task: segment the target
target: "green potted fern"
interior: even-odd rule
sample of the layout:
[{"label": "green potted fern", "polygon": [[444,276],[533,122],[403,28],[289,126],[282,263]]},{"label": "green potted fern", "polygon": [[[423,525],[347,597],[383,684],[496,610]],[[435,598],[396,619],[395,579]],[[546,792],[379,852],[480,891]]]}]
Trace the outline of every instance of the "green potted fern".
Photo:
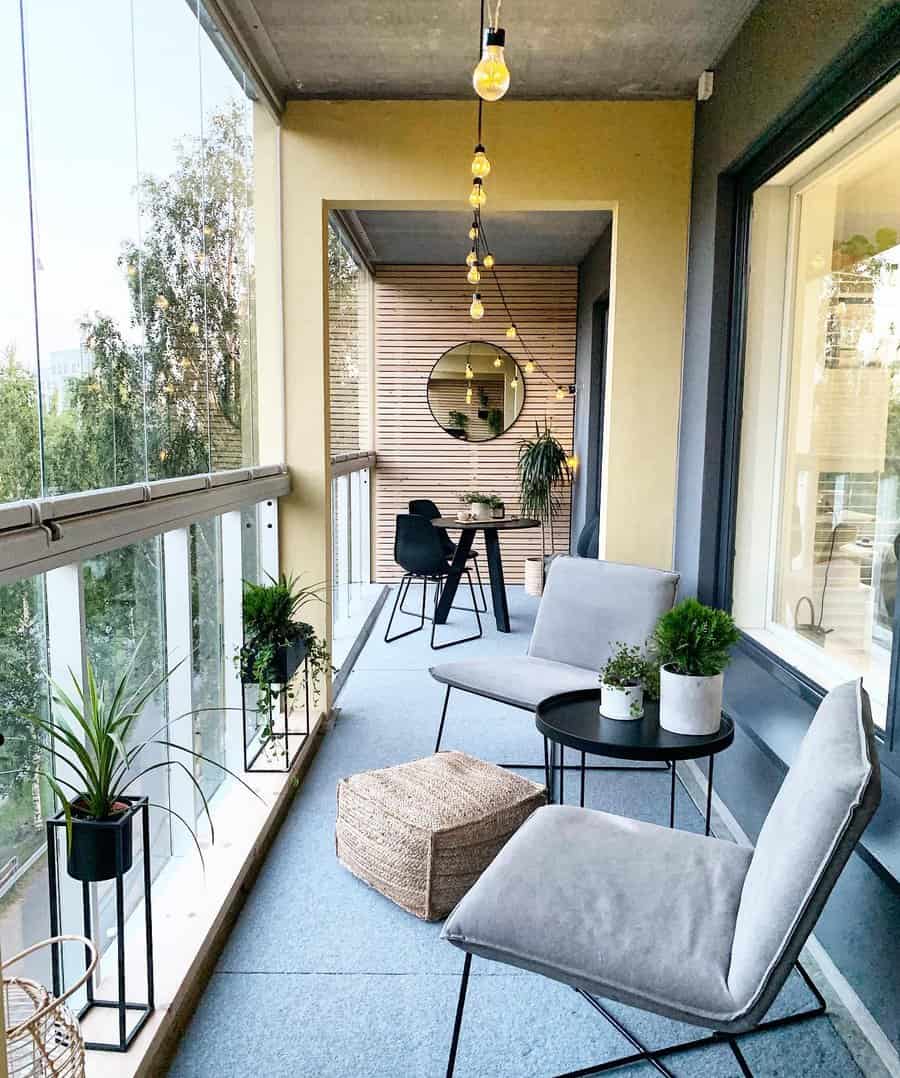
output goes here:
[{"label": "green potted fern", "polygon": [[518,467],[520,486],[520,509],[523,516],[537,518],[541,525],[541,558],[525,558],[525,586],[528,594],[542,595],[545,559],[547,555],[547,537],[549,532],[550,553],[554,551],[553,522],[562,507],[561,492],[571,476],[565,449],[553,434],[550,426],[545,418],[543,431],[535,420],[535,438],[522,441],[519,446]]},{"label": "green potted fern", "polygon": [[730,649],[739,640],[739,633],[732,618],[727,612],[706,606],[693,597],[679,603],[659,619],[654,632],[656,655],[660,665],[660,725],[671,732],[690,735],[708,735],[716,732],[720,727],[724,676],[724,671],[730,660]]},{"label": "green potted fern", "polygon": [[[51,717],[27,716],[47,740],[57,763],[56,774],[36,766],[32,771],[46,782],[60,803],[65,820],[67,839],[67,872],[76,880],[98,883],[128,872],[133,860],[132,818],[141,799],[129,792],[147,773],[163,768],[186,773],[200,796],[214,842],[215,832],[206,797],[191,768],[179,756],[202,760],[236,779],[254,796],[259,797],[238,775],[209,757],[169,740],[165,724],[148,737],[132,743],[132,735],[147,703],[173,670],[156,679],[148,677],[135,686],[132,681],[137,649],[129,667],[109,695],[97,679],[92,665],[88,663],[84,688],[70,670],[75,688],[74,699],[55,682],[50,681],[53,705]],[[166,811],[187,828],[203,863],[202,851],[193,826],[168,805],[151,803],[151,807]],[[163,747],[170,756],[162,761],[144,764],[151,746]]]}]

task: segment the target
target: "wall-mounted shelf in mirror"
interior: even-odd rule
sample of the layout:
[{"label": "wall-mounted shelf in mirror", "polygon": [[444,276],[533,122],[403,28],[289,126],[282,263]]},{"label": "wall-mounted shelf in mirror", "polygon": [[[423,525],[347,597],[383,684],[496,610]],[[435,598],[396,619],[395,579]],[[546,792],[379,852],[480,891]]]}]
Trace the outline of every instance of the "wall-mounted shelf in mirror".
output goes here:
[{"label": "wall-mounted shelf in mirror", "polygon": [[503,348],[486,341],[472,341],[459,344],[446,351],[437,361],[429,375],[427,393],[429,407],[438,425],[450,436],[463,441],[486,442],[498,437],[510,428],[521,413],[525,397],[525,379],[515,359]]}]

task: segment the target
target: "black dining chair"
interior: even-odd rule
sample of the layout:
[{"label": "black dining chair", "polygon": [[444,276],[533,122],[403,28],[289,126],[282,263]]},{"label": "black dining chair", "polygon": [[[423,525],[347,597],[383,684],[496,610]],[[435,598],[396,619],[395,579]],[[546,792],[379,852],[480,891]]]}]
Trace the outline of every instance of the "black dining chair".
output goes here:
[{"label": "black dining chair", "polygon": [[[433,615],[428,619],[425,612],[428,583],[436,584],[434,606],[436,611],[443,584],[453,571],[437,530],[425,517],[414,514],[396,516],[394,555],[395,561],[404,571],[384,636],[385,642],[390,643],[423,629],[426,619],[432,620],[430,647],[435,650],[478,639],[482,636],[482,628],[471,573],[467,568],[461,571],[467,578],[473,602],[473,608],[478,628],[477,634],[439,644],[434,643],[436,627]],[[421,612],[418,612],[419,623],[416,627],[391,636],[391,626],[398,607],[402,608],[402,603],[413,580],[420,580],[422,584]]]},{"label": "black dining chair", "polygon": [[[409,501],[408,506],[410,514],[422,516],[430,521],[440,518],[444,515],[431,499],[414,499]],[[487,605],[480,572],[478,557],[478,551],[472,550],[468,555],[468,560],[472,560],[474,565],[477,583],[481,598],[481,606],[475,608],[483,613],[487,612]],[[448,560],[452,560],[456,551],[456,547],[445,528],[435,528],[441,539],[442,546]],[[467,607],[454,607],[454,609],[470,610]],[[411,613],[405,610],[401,605],[401,613]]]}]

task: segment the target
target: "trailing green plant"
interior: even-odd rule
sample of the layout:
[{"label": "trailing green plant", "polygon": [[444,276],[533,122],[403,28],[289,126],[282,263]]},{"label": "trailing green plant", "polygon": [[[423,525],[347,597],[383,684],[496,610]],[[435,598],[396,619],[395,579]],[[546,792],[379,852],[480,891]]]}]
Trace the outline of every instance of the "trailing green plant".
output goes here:
[{"label": "trailing green plant", "polygon": [[448,424],[453,428],[467,431],[469,424],[469,416],[461,411],[451,409],[448,413]]},{"label": "trailing green plant", "polygon": [[302,686],[309,677],[314,702],[318,703],[323,676],[331,671],[330,656],[326,642],[318,637],[311,624],[298,618],[299,613],[311,603],[322,602],[321,585],[300,585],[298,577],[281,573],[278,579],[268,576],[268,585],[245,581],[243,600],[244,641],[236,657],[242,681],[256,684],[258,692],[257,708],[266,718],[261,732],[264,739],[271,734],[271,717],[281,696],[285,695],[289,702],[295,695],[293,679],[282,685],[278,680],[278,658],[280,650],[302,643],[305,647],[307,660],[298,671]]},{"label": "trailing green plant", "polygon": [[[163,724],[148,737],[129,745],[130,737],[146,705],[177,667],[154,679],[152,674],[133,687],[131,680],[140,644],[122,678],[114,685],[111,697],[97,680],[92,664],[87,662],[85,688],[69,669],[75,689],[74,699],[59,684],[49,678],[53,705],[50,718],[35,713],[26,717],[47,740],[57,762],[63,765],[55,774],[37,765],[30,771],[44,780],[59,800],[66,820],[67,840],[71,843],[73,819],[106,820],[116,817],[127,807],[128,790],[149,773],[161,769],[174,769],[186,774],[198,793],[210,826],[211,841],[215,841],[214,826],[205,794],[192,769],[172,754],[182,753],[195,760],[201,760],[231,776],[258,799],[258,795],[240,776],[206,755],[169,740],[165,735],[169,723]],[[168,813],[187,827],[203,864],[203,854],[193,825],[170,806],[150,801],[150,805]],[[167,749],[167,759],[141,766],[141,757],[151,745]],[[198,713],[192,710],[169,720],[170,722]],[[72,777],[63,778],[59,771]]]},{"label": "trailing green plant", "polygon": [[561,491],[571,476],[566,452],[561,443],[554,437],[550,426],[545,417],[543,430],[535,423],[535,438],[520,442],[518,457],[518,468],[520,484],[520,509],[524,516],[537,518],[541,524],[542,554],[546,554],[546,534],[549,527],[551,554],[554,548],[553,521],[562,506]]},{"label": "trailing green plant", "polygon": [[621,688],[640,685],[649,699],[659,699],[659,666],[654,657],[646,653],[642,647],[628,645],[622,642],[616,642],[613,646],[613,652],[600,673],[601,683]]},{"label": "trailing green plant", "polygon": [[703,677],[714,676],[722,672],[730,661],[730,648],[739,640],[739,633],[731,616],[727,612],[706,606],[694,598],[688,598],[678,604],[659,619],[654,632],[654,642],[659,663],[682,675]]}]

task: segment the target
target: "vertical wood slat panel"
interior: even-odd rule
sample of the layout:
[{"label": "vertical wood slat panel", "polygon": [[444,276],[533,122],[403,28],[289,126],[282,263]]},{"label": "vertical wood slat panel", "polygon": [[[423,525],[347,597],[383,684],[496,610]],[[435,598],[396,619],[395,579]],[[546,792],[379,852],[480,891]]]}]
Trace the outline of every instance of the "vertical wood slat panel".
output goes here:
[{"label": "vertical wood slat panel", "polygon": [[[505,339],[508,321],[490,273],[479,286],[486,314],[478,323],[467,314],[473,288],[465,282],[465,266],[383,266],[375,272],[376,449],[378,456],[375,489],[375,580],[394,581],[401,575],[392,557],[396,514],[407,512],[409,499],[428,496],[448,515],[456,514],[459,492],[475,488],[503,497],[509,514],[518,514],[519,494],[516,461],[520,442],[547,418],[555,435],[569,452],[572,448],[574,397],[555,400],[556,383],[566,387],[574,381],[577,292],[576,267],[504,266],[501,280],[509,307],[532,353],[553,381],[549,381],[539,372],[524,374],[526,355],[519,341]],[[491,442],[459,442],[442,431],[431,415],[426,396],[428,376],[435,361],[450,347],[468,340],[486,340],[506,348],[519,363],[527,390],[522,414],[510,430]],[[501,534],[505,577],[510,584],[524,580],[524,558],[542,553],[538,529]],[[569,546],[569,491],[554,529],[554,549],[567,551]]]}]

